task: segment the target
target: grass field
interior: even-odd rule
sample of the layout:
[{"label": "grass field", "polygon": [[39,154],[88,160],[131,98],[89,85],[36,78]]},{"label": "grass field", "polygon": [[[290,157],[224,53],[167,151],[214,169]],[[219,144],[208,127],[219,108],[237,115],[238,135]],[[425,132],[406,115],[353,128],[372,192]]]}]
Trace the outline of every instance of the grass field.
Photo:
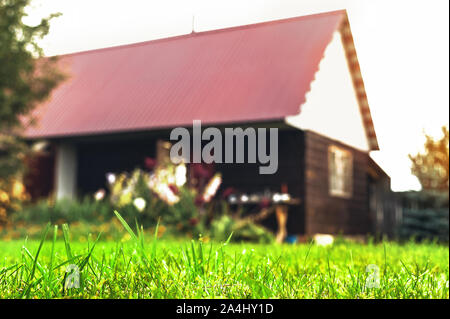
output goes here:
[{"label": "grass field", "polygon": [[[124,232],[130,239],[117,242],[106,242],[92,238],[85,243],[71,242],[68,229],[63,228],[63,236],[57,237],[56,228],[48,227],[46,241],[16,241],[0,242],[0,298],[7,298],[449,298],[449,247],[440,245],[407,243],[401,245],[396,243],[362,244],[344,242],[325,247],[310,244],[288,245],[262,245],[258,244],[206,243],[199,241],[170,241],[153,238],[144,238],[143,234],[124,227]],[[64,283],[77,283],[70,280],[76,272],[65,272],[69,264],[75,264],[81,274],[78,288],[66,288]],[[379,282],[370,279],[379,277]]]}]

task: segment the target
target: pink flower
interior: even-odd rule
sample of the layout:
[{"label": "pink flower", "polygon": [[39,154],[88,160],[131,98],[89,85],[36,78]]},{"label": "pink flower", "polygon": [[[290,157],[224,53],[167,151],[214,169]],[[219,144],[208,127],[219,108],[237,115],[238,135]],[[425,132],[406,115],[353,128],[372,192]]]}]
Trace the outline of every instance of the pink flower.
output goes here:
[{"label": "pink flower", "polygon": [[235,192],[235,189],[231,187],[229,187],[225,189],[222,194],[222,198],[226,199],[224,198],[226,198]]},{"label": "pink flower", "polygon": [[178,195],[179,191],[178,187],[175,185],[172,184],[168,185],[169,189],[176,195]]},{"label": "pink flower", "polygon": [[192,165],[193,171],[195,176],[199,178],[203,178],[207,179],[211,177],[214,173],[214,169],[213,166],[207,164],[201,163],[193,163]]},{"label": "pink flower", "polygon": [[157,162],[156,161],[155,159],[148,157],[146,157],[145,160],[145,167],[150,170],[151,170],[155,167]]}]

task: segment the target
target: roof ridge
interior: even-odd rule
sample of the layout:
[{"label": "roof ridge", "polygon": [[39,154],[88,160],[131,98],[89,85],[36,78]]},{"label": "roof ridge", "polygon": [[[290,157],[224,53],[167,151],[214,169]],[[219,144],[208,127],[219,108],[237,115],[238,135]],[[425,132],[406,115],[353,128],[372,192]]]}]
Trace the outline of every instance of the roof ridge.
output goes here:
[{"label": "roof ridge", "polygon": [[65,57],[74,55],[87,54],[99,52],[139,46],[163,42],[176,40],[184,38],[188,38],[218,33],[241,30],[245,29],[258,27],[301,20],[304,20],[321,16],[324,16],[347,13],[345,9],[337,10],[311,14],[280,19],[266,21],[224,28],[208,30],[199,32],[193,31],[189,33],[161,38],[132,43],[116,45],[108,47],[79,51],[68,53],[49,56],[44,58],[59,57]]}]

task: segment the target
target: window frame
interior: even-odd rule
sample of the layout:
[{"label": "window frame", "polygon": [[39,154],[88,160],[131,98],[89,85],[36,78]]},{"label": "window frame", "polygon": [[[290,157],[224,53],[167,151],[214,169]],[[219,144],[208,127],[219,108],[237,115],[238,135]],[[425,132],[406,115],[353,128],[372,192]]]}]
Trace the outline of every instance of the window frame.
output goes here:
[{"label": "window frame", "polygon": [[[335,145],[330,145],[328,148],[328,187],[329,195],[336,197],[345,198],[351,198],[353,195],[353,166],[353,155],[351,151]],[[339,175],[336,168],[337,161],[342,161],[340,165],[342,171]],[[334,180],[340,179],[339,183]],[[336,157],[336,154],[339,154],[339,157]],[[342,185],[339,188],[338,185]]]}]

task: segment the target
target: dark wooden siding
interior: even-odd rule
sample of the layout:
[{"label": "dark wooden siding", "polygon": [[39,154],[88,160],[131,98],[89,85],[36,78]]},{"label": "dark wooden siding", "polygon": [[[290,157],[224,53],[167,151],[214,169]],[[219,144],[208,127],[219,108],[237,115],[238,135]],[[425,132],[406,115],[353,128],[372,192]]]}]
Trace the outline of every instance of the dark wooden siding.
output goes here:
[{"label": "dark wooden siding", "polygon": [[26,167],[26,172],[24,178],[24,184],[33,201],[50,196],[54,186],[54,169],[55,161],[54,150],[51,146],[48,150],[33,155],[33,157],[27,157],[25,161]]},{"label": "dark wooden siding", "polygon": [[[305,230],[304,219],[304,205],[303,201],[304,193],[304,167],[304,141],[303,132],[298,130],[283,130],[279,129],[278,144],[278,169],[276,173],[271,175],[265,175],[259,174],[259,163],[253,164],[216,164],[216,169],[222,173],[223,177],[223,182],[221,189],[232,187],[242,192],[262,192],[267,189],[272,192],[281,192],[281,184],[287,184],[289,195],[301,199],[302,204],[290,207],[288,214],[288,222],[287,229],[289,234],[303,234]],[[265,221],[265,225],[276,231],[276,223],[275,216],[271,216],[269,220]]]},{"label": "dark wooden siding", "polygon": [[[322,233],[335,234],[343,233],[346,234],[365,234],[371,231],[371,226],[368,203],[368,187],[367,180],[368,154],[345,145],[341,143],[312,132],[305,131],[305,198],[306,234]],[[353,157],[353,190],[352,194],[349,198],[345,198],[333,196],[329,194],[328,148],[332,144],[351,152]]]},{"label": "dark wooden siding", "polygon": [[144,162],[146,157],[155,157],[157,139],[152,137],[144,139],[132,139],[124,141],[120,140],[86,142],[77,144],[78,154],[77,182],[80,195],[90,194],[101,188],[106,188],[106,174],[110,172],[118,173],[125,172],[130,172],[137,168],[144,168]]},{"label": "dark wooden siding", "polygon": [[373,160],[369,158],[369,170],[368,174],[369,194],[369,204],[372,227],[372,231],[374,235],[386,235],[391,238],[395,236],[399,218],[398,213],[400,208],[396,199],[391,190],[391,183],[390,178]]}]

